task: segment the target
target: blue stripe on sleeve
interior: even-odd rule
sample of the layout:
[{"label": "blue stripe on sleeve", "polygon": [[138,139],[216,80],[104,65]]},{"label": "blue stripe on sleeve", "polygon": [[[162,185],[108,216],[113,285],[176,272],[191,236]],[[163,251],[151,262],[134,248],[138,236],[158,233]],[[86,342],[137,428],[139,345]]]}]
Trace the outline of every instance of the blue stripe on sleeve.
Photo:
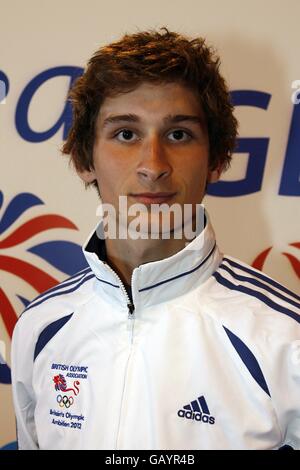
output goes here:
[{"label": "blue stripe on sleeve", "polygon": [[[91,269],[90,268],[86,268],[86,269],[79,272],[62,282],[47,290],[36,297],[29,303],[33,304],[32,303],[42,299],[43,297],[47,296],[52,293],[69,286],[75,284],[81,280]],[[72,278],[78,277],[79,275],[79,279],[74,279]]]},{"label": "blue stripe on sleeve", "polygon": [[268,387],[261,369],[257,360],[254,355],[251,351],[241,339],[224,326],[223,327],[226,333],[233,346],[237,352],[247,368],[254,379],[263,390],[271,397]]},{"label": "blue stripe on sleeve", "polygon": [[222,264],[218,267],[225,270],[235,278],[235,279],[247,282],[267,291],[288,303],[289,303],[300,310],[300,303],[296,302],[274,290],[270,285],[265,284],[258,280],[258,279],[250,277],[237,274],[236,272],[230,269],[227,265]]},{"label": "blue stripe on sleeve", "polygon": [[232,260],[225,257],[224,256],[223,261],[227,261],[232,266],[242,270],[262,280],[279,289],[289,295],[293,297],[297,300],[300,301],[300,296],[299,296],[282,285],[274,280],[266,276],[262,273],[254,270],[249,267],[244,266]]},{"label": "blue stripe on sleeve", "polygon": [[34,361],[47,344],[57,333],[71,318],[73,315],[73,313],[71,314],[63,317],[48,325],[41,333],[36,344],[34,354]]},{"label": "blue stripe on sleeve", "polygon": [[83,278],[80,282],[70,289],[65,290],[52,293],[51,295],[44,297],[39,301],[29,305],[24,311],[23,314],[28,311],[28,310],[37,306],[41,304],[51,298],[62,295],[67,294],[73,292],[78,289],[81,285],[89,280],[95,276],[96,275],[92,274],[88,276]]},{"label": "blue stripe on sleeve", "polygon": [[218,282],[227,288],[238,291],[256,298],[263,302],[271,308],[292,318],[300,324],[300,315],[287,308],[280,305],[276,303],[260,292],[254,290],[242,285],[236,285],[231,282],[225,278],[220,274],[220,273],[216,272],[212,274]]}]

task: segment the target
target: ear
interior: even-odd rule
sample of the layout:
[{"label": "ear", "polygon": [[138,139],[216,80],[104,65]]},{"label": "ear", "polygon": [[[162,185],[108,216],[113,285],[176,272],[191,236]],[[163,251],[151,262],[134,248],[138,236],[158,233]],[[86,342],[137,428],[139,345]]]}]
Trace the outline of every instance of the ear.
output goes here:
[{"label": "ear", "polygon": [[218,163],[217,166],[212,169],[210,169],[208,170],[207,183],[214,183],[218,181],[223,171],[224,167],[224,163],[222,162],[220,163]]},{"label": "ear", "polygon": [[91,183],[96,180],[96,175],[94,170],[82,170],[76,169],[76,171],[79,177],[86,183]]}]

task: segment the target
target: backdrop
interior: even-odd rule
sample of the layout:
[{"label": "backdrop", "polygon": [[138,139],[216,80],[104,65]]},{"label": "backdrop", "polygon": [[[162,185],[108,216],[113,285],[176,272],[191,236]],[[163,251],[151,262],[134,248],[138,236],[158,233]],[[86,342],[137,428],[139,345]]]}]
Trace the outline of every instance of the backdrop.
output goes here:
[{"label": "backdrop", "polygon": [[222,60],[222,71],[228,81],[240,126],[240,137],[232,166],[219,183],[210,186],[209,193],[204,202],[209,211],[221,250],[262,270],[299,294],[300,261],[299,207],[300,185],[300,132],[300,68],[298,48],[300,4],[298,0],[277,1],[195,0],[128,0],[124,1],[88,0],[77,2],[69,0],[26,0],[0,0],[1,16],[0,45],[0,145],[1,167],[0,192],[0,399],[1,422],[0,427],[0,447],[13,448],[15,439],[15,420],[12,405],[10,378],[10,345],[13,328],[19,315],[30,300],[83,267],[85,263],[79,248],[96,223],[97,194],[93,189],[85,191],[82,183],[69,167],[67,158],[60,155],[59,150],[70,124],[70,112],[65,101],[70,84],[80,74],[88,59],[99,46],[116,39],[126,32],[166,26],[170,29],[190,35],[202,35],[219,50]]}]

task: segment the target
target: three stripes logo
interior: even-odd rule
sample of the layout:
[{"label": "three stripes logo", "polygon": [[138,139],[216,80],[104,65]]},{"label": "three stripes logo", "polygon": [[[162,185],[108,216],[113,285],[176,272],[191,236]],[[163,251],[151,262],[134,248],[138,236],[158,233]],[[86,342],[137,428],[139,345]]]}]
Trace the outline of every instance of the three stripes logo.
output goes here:
[{"label": "three stripes logo", "polygon": [[211,415],[204,396],[200,396],[198,399],[193,401],[189,404],[185,406],[181,409],[177,413],[179,417],[193,420],[200,421],[204,423],[215,424],[215,418]]}]

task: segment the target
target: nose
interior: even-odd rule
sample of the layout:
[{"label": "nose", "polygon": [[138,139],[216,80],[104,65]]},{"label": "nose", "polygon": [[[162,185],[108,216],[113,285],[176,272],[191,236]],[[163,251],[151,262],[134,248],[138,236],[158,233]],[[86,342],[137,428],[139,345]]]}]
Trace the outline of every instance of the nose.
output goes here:
[{"label": "nose", "polygon": [[167,158],[166,152],[163,144],[160,139],[158,135],[153,135],[147,142],[145,141],[143,146],[141,150],[141,158],[137,167],[137,171],[139,178],[145,182],[154,182],[158,180],[166,179],[171,173],[172,169]]}]

